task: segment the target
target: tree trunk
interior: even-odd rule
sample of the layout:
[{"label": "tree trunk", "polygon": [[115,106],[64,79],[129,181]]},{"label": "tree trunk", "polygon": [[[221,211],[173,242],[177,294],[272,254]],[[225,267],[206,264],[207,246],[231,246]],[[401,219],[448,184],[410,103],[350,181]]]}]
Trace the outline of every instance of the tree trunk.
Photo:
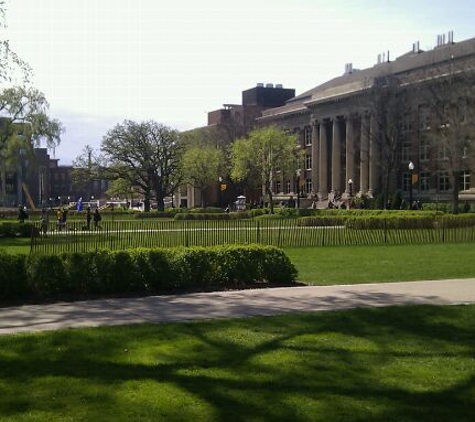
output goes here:
[{"label": "tree trunk", "polygon": [[150,212],[151,208],[151,194],[150,190],[146,190],[144,196],[144,211],[146,212]]}]

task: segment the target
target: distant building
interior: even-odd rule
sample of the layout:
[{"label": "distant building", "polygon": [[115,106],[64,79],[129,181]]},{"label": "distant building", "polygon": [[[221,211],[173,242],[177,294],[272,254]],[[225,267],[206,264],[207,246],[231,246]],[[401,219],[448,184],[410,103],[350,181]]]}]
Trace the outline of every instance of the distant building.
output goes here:
[{"label": "distant building", "polygon": [[[417,42],[411,51],[390,62],[389,53],[378,56],[378,61],[373,67],[362,70],[353,69],[353,64],[346,64],[344,74],[286,101],[282,106],[264,110],[258,121],[260,125],[277,125],[298,135],[300,146],[304,152],[303,166],[294,174],[276,174],[274,180],[274,194],[287,196],[299,194],[309,198],[317,196],[321,200],[330,200],[336,197],[347,197],[351,194],[374,196],[381,192],[385,167],[381,158],[387,151],[381,150],[386,146],[380,142],[382,130],[388,130],[377,121],[376,111],[371,106],[368,93],[380,83],[389,92],[387,81],[393,78],[407,97],[406,108],[400,114],[396,161],[390,175],[390,191],[401,191],[406,200],[412,192],[420,200],[451,200],[454,188],[449,179],[450,172],[449,161],[444,150],[433,140],[443,135],[444,122],[442,117],[436,115],[419,87],[429,91],[440,79],[452,77],[459,84],[463,83],[463,73],[475,70],[475,39],[454,43],[453,34],[449,33],[447,38],[439,35],[436,47],[429,51],[421,51]],[[475,187],[473,183],[473,168],[460,166],[460,198],[475,199]],[[473,107],[473,77],[469,83],[472,87],[471,98],[464,104]],[[473,130],[474,120],[466,121],[466,129]],[[460,106],[460,120],[465,118],[464,108]],[[410,161],[415,169],[408,169]]]},{"label": "distant building", "polygon": [[[284,105],[286,101],[295,96],[295,90],[286,88],[279,84],[268,84],[258,83],[256,86],[242,92],[242,104],[224,104],[222,108],[208,113],[208,125],[187,132],[198,132],[218,146],[227,145],[235,140],[245,136],[258,125],[258,117],[266,110]],[[175,206],[182,206],[191,207],[200,206],[202,193],[206,196],[205,204],[225,206],[230,202],[234,202],[238,194],[242,193],[242,187],[237,186],[229,180],[222,180],[214,186],[210,186],[204,193],[187,185],[182,186],[174,199]]]}]

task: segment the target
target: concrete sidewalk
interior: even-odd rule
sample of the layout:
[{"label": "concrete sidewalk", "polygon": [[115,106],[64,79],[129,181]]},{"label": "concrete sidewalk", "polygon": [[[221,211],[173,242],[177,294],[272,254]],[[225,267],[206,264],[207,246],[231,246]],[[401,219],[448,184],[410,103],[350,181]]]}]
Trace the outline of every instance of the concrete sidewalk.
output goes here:
[{"label": "concrete sidewalk", "polygon": [[149,322],[153,323],[218,318],[231,318],[262,315],[272,315],[295,312],[325,311],[361,307],[376,307],[415,304],[432,304],[439,305],[475,303],[475,278],[446,280],[335,286],[296,287],[203,293],[181,295],[138,298],[111,299],[41,305],[32,305],[10,308],[0,308],[0,334],[15,333],[78,327],[91,327],[105,325],[118,325]]}]

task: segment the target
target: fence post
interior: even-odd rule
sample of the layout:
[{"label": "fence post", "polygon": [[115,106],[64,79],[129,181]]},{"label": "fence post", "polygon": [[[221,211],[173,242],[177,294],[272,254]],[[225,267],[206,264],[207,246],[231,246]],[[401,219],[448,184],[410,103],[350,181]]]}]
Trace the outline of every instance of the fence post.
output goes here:
[{"label": "fence post", "polygon": [[257,221],[256,230],[257,230],[256,241],[257,244],[260,244],[260,221]]},{"label": "fence post", "polygon": [[387,245],[387,220],[385,217],[384,222],[384,244]]}]

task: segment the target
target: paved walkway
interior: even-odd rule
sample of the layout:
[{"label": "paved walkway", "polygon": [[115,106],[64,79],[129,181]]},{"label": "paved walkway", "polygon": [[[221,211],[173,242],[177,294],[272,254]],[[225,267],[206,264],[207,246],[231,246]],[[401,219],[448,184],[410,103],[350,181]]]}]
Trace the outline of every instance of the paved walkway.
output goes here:
[{"label": "paved walkway", "polygon": [[261,315],[271,315],[295,312],[323,311],[361,307],[376,307],[415,304],[434,304],[438,305],[475,303],[475,278],[447,280],[338,286],[318,287],[298,287],[218,292],[168,296],[159,296],[140,298],[112,299],[41,305],[32,305],[10,308],[0,308],[0,334],[15,333],[78,327],[90,327],[104,325],[117,325],[150,322],[154,323],[216,318],[231,318]]}]

